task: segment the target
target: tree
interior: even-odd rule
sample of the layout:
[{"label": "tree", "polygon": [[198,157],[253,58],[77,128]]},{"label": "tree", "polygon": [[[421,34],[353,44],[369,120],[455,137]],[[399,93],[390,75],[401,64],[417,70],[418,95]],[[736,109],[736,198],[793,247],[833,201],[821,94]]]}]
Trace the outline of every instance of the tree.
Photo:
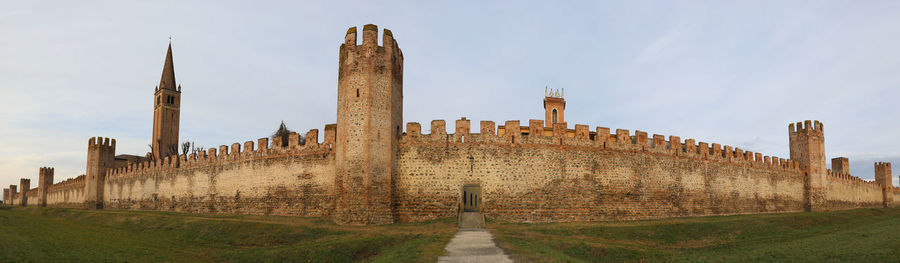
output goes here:
[{"label": "tree", "polygon": [[153,146],[152,144],[148,144],[149,149],[150,147],[150,152],[146,153],[145,157],[151,162],[155,162],[156,160],[156,158],[154,154]]},{"label": "tree", "polygon": [[194,142],[189,141],[185,141],[181,146],[182,152],[183,155],[187,155],[192,148],[193,148]]},{"label": "tree", "polygon": [[[289,146],[290,135],[293,131],[288,128],[283,121],[282,121],[278,128],[271,136],[274,142],[274,138],[279,137],[281,138],[281,143],[280,147],[285,147]],[[299,145],[305,145],[305,137],[303,134],[299,134]],[[259,146],[262,147],[268,147],[266,146]]]}]

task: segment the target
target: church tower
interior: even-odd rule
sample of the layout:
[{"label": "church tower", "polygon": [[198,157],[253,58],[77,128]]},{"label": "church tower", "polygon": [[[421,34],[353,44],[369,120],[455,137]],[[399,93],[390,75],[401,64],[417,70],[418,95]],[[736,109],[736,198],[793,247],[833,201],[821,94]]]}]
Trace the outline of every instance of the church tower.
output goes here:
[{"label": "church tower", "polygon": [[336,175],[335,183],[337,199],[333,216],[336,222],[344,224],[393,224],[392,203],[392,178],[399,137],[402,133],[402,70],[403,56],[390,30],[384,29],[382,45],[378,45],[378,27],[370,24],[363,27],[362,44],[357,46],[357,28],[352,26],[345,35],[345,41],[340,47],[336,135],[335,147]]},{"label": "church tower", "polygon": [[154,103],[154,110],[152,144],[153,155],[157,160],[161,160],[166,157],[178,154],[179,132],[180,105],[181,85],[176,86],[172,53],[171,41],[168,47],[161,78],[159,85],[155,88]]}]

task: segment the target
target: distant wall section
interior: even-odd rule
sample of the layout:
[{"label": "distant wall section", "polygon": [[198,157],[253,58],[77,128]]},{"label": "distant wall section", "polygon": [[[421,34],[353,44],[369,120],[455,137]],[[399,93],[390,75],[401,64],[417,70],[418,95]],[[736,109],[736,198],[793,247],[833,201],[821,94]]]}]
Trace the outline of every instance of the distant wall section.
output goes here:
[{"label": "distant wall section", "polygon": [[192,212],[311,216],[328,216],[333,209],[334,197],[334,157],[332,153],[333,131],[326,135],[326,143],[317,143],[318,131],[313,129],[306,135],[307,143],[301,145],[298,134],[291,133],[289,147],[280,147],[281,141],[273,143],[276,147],[268,149],[268,139],[257,140],[260,147],[254,150],[254,143],[250,141],[212,149],[206,154],[168,158],[162,162],[135,164],[110,171],[106,178],[104,203],[107,208],[118,209],[149,210]]}]

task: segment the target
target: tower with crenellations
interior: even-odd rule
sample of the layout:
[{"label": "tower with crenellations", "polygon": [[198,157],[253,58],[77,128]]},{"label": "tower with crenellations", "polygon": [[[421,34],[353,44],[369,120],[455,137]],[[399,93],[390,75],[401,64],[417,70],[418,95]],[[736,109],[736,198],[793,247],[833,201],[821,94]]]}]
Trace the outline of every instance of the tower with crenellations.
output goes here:
[{"label": "tower with crenellations", "polygon": [[155,88],[154,99],[154,109],[152,139],[151,143],[152,147],[152,155],[157,160],[161,160],[169,156],[178,154],[181,85],[176,85],[171,42],[168,47],[161,78],[159,85]]},{"label": "tower with crenellations", "polygon": [[789,124],[789,137],[790,159],[796,161],[804,175],[805,181],[804,190],[805,206],[808,211],[817,211],[822,210],[827,199],[826,194],[826,172],[827,174],[824,141],[824,125],[818,121],[807,121]]},{"label": "tower with crenellations", "polygon": [[39,184],[38,188],[39,192],[38,195],[39,199],[37,203],[40,206],[46,206],[47,202],[47,195],[49,187],[53,185],[54,168],[50,167],[41,167],[39,170]]},{"label": "tower with crenellations", "polygon": [[336,169],[335,179],[336,199],[334,217],[337,222],[349,224],[386,224],[394,222],[391,211],[392,199],[392,183],[393,165],[398,145],[398,140],[402,133],[402,110],[403,56],[390,30],[385,29],[383,33],[382,45],[378,45],[378,27],[369,23],[362,28],[362,45],[357,45],[357,27],[351,27],[346,33],[344,43],[340,46],[335,153]]},{"label": "tower with crenellations", "polygon": [[875,181],[882,190],[883,200],[883,205],[889,208],[894,201],[893,186],[892,178],[891,163],[887,162],[877,162],[874,164],[875,174]]},{"label": "tower with crenellations", "polygon": [[116,139],[97,137],[89,139],[84,190],[84,197],[85,203],[88,208],[95,208],[99,209],[103,208],[104,192],[104,185],[107,169],[114,167],[115,157]]}]

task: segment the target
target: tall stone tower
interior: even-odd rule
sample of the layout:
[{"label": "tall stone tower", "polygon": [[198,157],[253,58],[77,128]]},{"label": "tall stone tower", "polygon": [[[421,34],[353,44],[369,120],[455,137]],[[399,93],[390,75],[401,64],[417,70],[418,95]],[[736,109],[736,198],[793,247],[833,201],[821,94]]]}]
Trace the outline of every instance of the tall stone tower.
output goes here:
[{"label": "tall stone tower", "polygon": [[38,196],[39,200],[37,201],[38,205],[42,207],[46,207],[47,201],[48,188],[53,184],[54,168],[48,167],[41,167],[39,171],[39,184],[38,189],[39,191]]},{"label": "tall stone tower", "polygon": [[17,204],[13,203],[13,198],[14,200],[16,193],[17,195],[17,186],[15,185],[11,185],[9,186],[10,192],[9,201],[4,200],[4,203],[6,203],[10,205],[15,205]]},{"label": "tall stone tower", "polygon": [[344,224],[386,224],[393,223],[392,206],[392,179],[393,167],[399,137],[402,133],[402,53],[389,30],[384,29],[382,46],[378,46],[378,29],[376,25],[364,25],[362,45],[357,45],[357,29],[353,26],[347,31],[344,42],[340,47],[336,135],[335,149],[337,174],[336,179],[336,198],[334,216],[336,222]]},{"label": "tall stone tower", "polygon": [[789,124],[790,158],[798,163],[805,177],[805,189],[806,209],[809,211],[820,211],[824,209],[824,205],[826,201],[826,163],[824,145],[824,129],[823,124],[818,121],[813,122],[808,120],[794,124]]},{"label": "tall stone tower", "polygon": [[564,116],[565,105],[565,101],[563,97],[562,91],[558,90],[545,90],[545,97],[543,103],[545,110],[545,127],[552,128],[554,123],[565,123]]},{"label": "tall stone tower", "polygon": [[21,195],[21,199],[19,204],[22,206],[26,206],[27,205],[29,201],[27,195],[31,190],[30,185],[30,179],[22,178],[20,179]]},{"label": "tall stone tower", "polygon": [[170,42],[167,52],[159,86],[156,87],[154,98],[154,110],[152,144],[153,155],[157,160],[161,160],[171,155],[177,155],[178,151],[179,135],[180,101],[181,89],[180,85],[176,86],[172,53],[172,48]]},{"label": "tall stone tower", "polygon": [[114,167],[116,140],[107,138],[97,137],[89,139],[89,143],[86,168],[84,193],[85,199],[85,204],[87,208],[93,208],[102,209],[103,207],[105,178],[107,169]]},{"label": "tall stone tower", "polygon": [[893,203],[894,199],[893,188],[892,174],[891,167],[891,163],[887,162],[877,162],[874,164],[875,172],[875,182],[881,187],[883,196],[883,203],[884,207],[890,207]]}]

